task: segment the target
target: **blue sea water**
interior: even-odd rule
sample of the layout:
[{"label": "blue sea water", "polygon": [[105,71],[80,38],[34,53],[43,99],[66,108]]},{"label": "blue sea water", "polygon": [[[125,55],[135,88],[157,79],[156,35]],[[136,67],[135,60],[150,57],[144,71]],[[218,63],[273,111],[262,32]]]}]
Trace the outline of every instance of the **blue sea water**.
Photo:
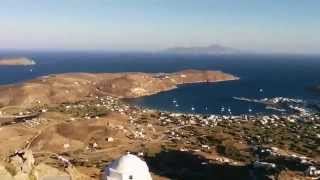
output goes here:
[{"label": "blue sea water", "polygon": [[[238,114],[247,113],[249,108],[253,110],[253,113],[266,112],[271,111],[265,109],[264,105],[236,100],[232,97],[260,98],[283,97],[295,98],[307,100],[320,100],[320,95],[307,89],[312,86],[320,83],[320,56],[290,55],[231,55],[209,56],[188,56],[166,55],[146,53],[119,53],[97,52],[61,52],[9,51],[0,51],[0,58],[24,56],[35,60],[37,64],[33,66],[10,67],[0,66],[0,84],[6,84],[17,83],[40,76],[51,74],[74,72],[91,72],[95,73],[104,72],[172,72],[185,69],[190,69],[221,70],[225,72],[233,74],[241,78],[237,81],[183,85],[177,89],[151,96],[139,98],[131,101],[137,105],[164,110],[175,111],[201,113],[220,113],[221,107],[230,108],[233,114]],[[263,89],[262,93],[259,89]]]}]

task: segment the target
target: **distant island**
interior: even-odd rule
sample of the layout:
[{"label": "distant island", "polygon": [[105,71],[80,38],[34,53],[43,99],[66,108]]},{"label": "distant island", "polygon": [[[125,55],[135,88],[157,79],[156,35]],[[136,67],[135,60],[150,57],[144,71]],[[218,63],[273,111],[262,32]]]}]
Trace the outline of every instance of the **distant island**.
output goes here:
[{"label": "distant island", "polygon": [[212,44],[214,45],[207,46],[203,46],[185,47],[179,47],[169,48],[161,52],[161,53],[174,54],[179,54],[196,55],[211,55],[230,54],[235,54],[240,53],[240,50],[224,46],[223,46],[216,44]]},{"label": "distant island", "polygon": [[36,64],[35,61],[32,60],[28,58],[24,57],[20,57],[18,58],[10,58],[0,59],[0,66],[21,66],[34,65]]}]

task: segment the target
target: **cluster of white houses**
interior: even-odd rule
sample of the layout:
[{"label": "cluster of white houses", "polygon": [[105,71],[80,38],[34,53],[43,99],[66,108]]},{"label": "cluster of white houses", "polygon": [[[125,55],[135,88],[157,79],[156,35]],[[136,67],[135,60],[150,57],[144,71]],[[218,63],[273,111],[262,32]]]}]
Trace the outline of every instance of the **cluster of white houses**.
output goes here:
[{"label": "cluster of white houses", "polygon": [[[287,125],[283,122],[296,123],[315,122],[313,125],[315,129],[320,128],[320,116],[315,113],[311,113],[303,109],[292,106],[297,112],[292,114],[276,115],[242,115],[238,116],[230,115],[206,115],[192,114],[158,111],[135,107],[122,102],[118,99],[110,96],[104,97],[96,97],[94,102],[89,105],[80,103],[78,104],[66,104],[62,106],[67,111],[74,109],[83,109],[92,106],[100,108],[104,108],[108,111],[117,112],[127,115],[129,117],[128,121],[134,128],[130,130],[133,138],[146,139],[151,139],[145,131],[156,132],[156,130],[151,123],[144,125],[139,124],[139,118],[147,112],[156,112],[159,114],[158,121],[161,126],[167,127],[167,131],[164,133],[164,137],[168,140],[181,140],[188,141],[187,137],[193,136],[193,134],[186,134],[180,129],[190,126],[190,127],[195,126],[215,128],[218,123],[229,122],[239,123],[249,121],[257,122],[262,126],[268,128]],[[105,179],[110,180],[130,180],[132,179],[147,180],[151,179],[147,165],[136,156],[128,154],[115,161],[105,169]],[[300,159],[301,163],[310,163],[310,167],[305,174],[312,176],[316,176],[319,175],[319,170],[313,166],[311,160],[302,156],[294,155],[288,155],[292,157]],[[29,127],[33,127],[47,121],[36,117],[25,123]],[[276,164],[256,161],[253,167],[259,167],[276,168]],[[296,102],[300,103],[300,101],[282,98],[272,99],[272,103],[287,102]],[[264,151],[270,151],[270,153],[276,156],[280,156],[276,148],[264,149]],[[211,149],[209,145],[199,143],[199,151],[207,149]],[[86,114],[85,119],[99,118],[97,117],[93,117],[89,114]],[[129,131],[125,127],[117,127],[125,132]],[[46,112],[51,109],[41,109],[42,114]],[[113,137],[108,137],[108,141],[113,141]],[[187,151],[189,150],[181,147],[181,151]],[[320,135],[318,133],[316,137],[320,139]]]}]

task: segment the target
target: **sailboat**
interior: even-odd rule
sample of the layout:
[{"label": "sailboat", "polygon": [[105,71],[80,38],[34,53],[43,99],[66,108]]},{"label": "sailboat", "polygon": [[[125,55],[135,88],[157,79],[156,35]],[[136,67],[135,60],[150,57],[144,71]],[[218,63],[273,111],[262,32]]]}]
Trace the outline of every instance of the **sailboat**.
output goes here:
[{"label": "sailboat", "polygon": [[222,105],[221,110],[222,113],[223,111],[224,113],[225,109]]}]

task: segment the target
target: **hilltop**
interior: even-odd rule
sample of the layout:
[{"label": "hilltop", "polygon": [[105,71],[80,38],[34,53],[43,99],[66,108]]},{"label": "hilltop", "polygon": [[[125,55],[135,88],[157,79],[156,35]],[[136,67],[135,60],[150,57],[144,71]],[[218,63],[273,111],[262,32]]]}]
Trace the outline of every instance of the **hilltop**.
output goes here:
[{"label": "hilltop", "polygon": [[18,58],[10,58],[0,59],[0,66],[19,66],[34,65],[36,64],[35,61],[32,60],[28,58],[24,57],[20,57]]}]

